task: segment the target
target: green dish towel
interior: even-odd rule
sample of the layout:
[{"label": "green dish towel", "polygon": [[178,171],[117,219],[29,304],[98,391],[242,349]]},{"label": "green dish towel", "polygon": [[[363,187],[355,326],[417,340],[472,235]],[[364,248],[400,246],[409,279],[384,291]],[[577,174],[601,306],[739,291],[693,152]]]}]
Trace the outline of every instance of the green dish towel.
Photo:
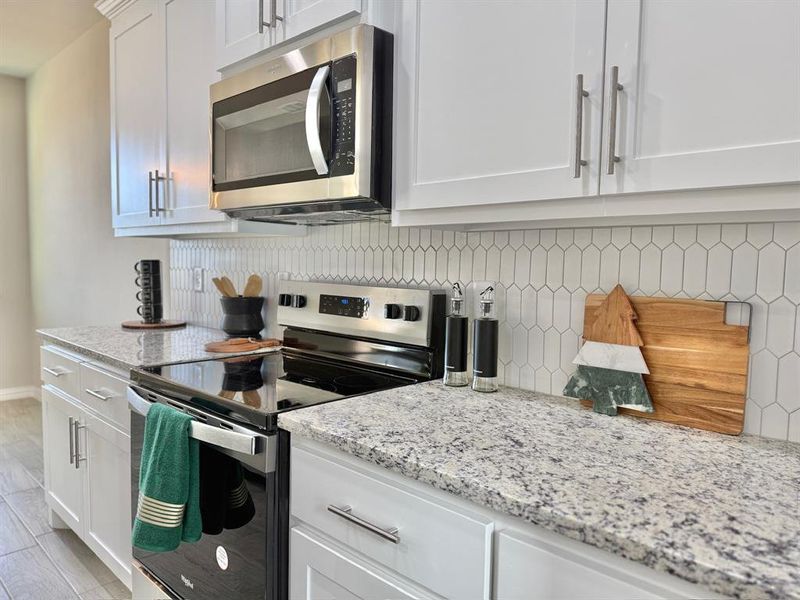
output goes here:
[{"label": "green dish towel", "polygon": [[199,501],[199,442],[189,436],[192,417],[166,405],[155,403],[150,407],[146,419],[139,482],[139,499],[132,534],[133,546],[149,551],[164,552],[175,550],[181,542],[197,542],[203,534]]}]

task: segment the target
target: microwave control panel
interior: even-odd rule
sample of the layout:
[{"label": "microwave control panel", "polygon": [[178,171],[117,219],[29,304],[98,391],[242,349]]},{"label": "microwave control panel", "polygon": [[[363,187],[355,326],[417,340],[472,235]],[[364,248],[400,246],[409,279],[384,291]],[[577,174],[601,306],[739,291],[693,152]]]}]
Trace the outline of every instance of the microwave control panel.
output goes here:
[{"label": "microwave control panel", "polygon": [[352,55],[333,61],[331,68],[331,91],[333,115],[333,147],[330,171],[332,177],[353,174],[355,165],[355,105],[356,79],[356,55]]}]

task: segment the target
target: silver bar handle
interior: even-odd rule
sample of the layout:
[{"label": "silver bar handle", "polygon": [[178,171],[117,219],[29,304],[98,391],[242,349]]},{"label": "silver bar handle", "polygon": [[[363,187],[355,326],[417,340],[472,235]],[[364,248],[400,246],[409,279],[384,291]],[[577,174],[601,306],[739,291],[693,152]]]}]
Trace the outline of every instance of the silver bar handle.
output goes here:
[{"label": "silver bar handle", "polygon": [[315,169],[319,175],[324,175],[328,173],[328,166],[322,148],[320,139],[319,116],[319,105],[325,85],[326,79],[329,72],[329,66],[325,65],[318,70],[313,79],[310,87],[306,105],[305,116],[305,122],[306,140]]},{"label": "silver bar handle", "polygon": [[583,74],[576,74],[576,119],[574,149],[574,169],[573,178],[581,178],[581,167],[586,165],[588,161],[581,159],[582,151],[582,136],[583,114],[583,99],[589,96],[589,92],[584,89],[583,84]]},{"label": "silver bar handle", "polygon": [[616,139],[617,117],[618,92],[624,89],[623,85],[619,83],[619,66],[612,66],[610,77],[610,87],[609,104],[610,108],[609,117],[609,127],[607,153],[607,174],[613,175],[615,171],[615,164],[621,160],[616,154]]},{"label": "silver bar handle", "polygon": [[153,217],[154,210],[153,205],[153,187],[154,179],[152,171],[148,171],[148,185],[149,207],[149,217]]},{"label": "silver bar handle", "polygon": [[59,377],[68,373],[69,371],[60,367],[56,367],[56,369],[51,369],[47,367],[42,367],[43,371],[55,377]]},{"label": "silver bar handle", "polygon": [[74,419],[70,415],[69,420],[69,442],[70,462],[71,466],[75,462],[74,439]]},{"label": "silver bar handle", "polygon": [[277,0],[271,0],[270,13],[270,27],[277,27],[278,22],[283,20],[283,18],[277,15]]},{"label": "silver bar handle", "polygon": [[154,183],[155,193],[155,215],[158,216],[162,211],[166,212],[166,210],[161,208],[160,204],[159,191],[159,182],[164,180],[167,178],[164,176],[159,174],[159,170],[157,168],[155,171]]},{"label": "silver bar handle", "polygon": [[99,390],[94,390],[86,388],[85,391],[87,394],[103,401],[108,401],[116,395],[112,393],[105,395],[101,393],[103,388],[97,389]]},{"label": "silver bar handle", "polygon": [[396,528],[383,529],[363,519],[352,514],[352,508],[349,506],[338,507],[334,505],[328,505],[327,510],[332,513],[379,536],[380,537],[395,544],[399,543],[400,539],[397,534],[399,530]]},{"label": "silver bar handle", "polygon": [[87,460],[80,456],[79,442],[79,431],[86,427],[84,425],[80,425],[80,421],[77,419],[75,419],[72,424],[74,432],[74,464],[76,470],[80,468],[80,462]]},{"label": "silver bar handle", "polygon": [[[259,436],[251,435],[205,424],[198,421],[191,421],[189,437],[232,451],[253,456],[261,452],[258,442]],[[143,416],[147,416],[152,403],[139,395],[136,391],[128,386],[127,391],[128,404],[133,411]]]},{"label": "silver bar handle", "polygon": [[270,0],[270,20],[266,21],[264,19],[264,0],[259,0],[258,4],[259,12],[258,21],[259,19],[259,34],[263,34],[265,27],[269,28],[276,27],[278,22],[283,20],[283,18],[277,15],[277,0]]}]

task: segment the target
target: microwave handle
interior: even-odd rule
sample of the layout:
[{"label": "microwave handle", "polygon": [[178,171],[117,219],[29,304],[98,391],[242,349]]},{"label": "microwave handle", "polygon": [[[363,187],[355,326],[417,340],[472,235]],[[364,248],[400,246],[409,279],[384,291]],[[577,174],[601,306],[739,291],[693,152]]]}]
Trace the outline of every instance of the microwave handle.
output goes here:
[{"label": "microwave handle", "polygon": [[305,125],[306,139],[315,170],[318,174],[323,175],[327,174],[329,170],[322,148],[320,138],[319,115],[319,104],[322,98],[328,73],[330,69],[328,65],[319,68],[319,69],[312,80],[306,105],[305,116]]}]

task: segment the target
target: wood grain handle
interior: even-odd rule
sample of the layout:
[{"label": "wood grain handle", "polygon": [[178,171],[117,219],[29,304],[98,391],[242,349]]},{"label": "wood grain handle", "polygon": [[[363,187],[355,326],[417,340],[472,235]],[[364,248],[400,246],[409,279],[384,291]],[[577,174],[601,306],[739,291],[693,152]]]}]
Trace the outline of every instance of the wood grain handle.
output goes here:
[{"label": "wood grain handle", "polygon": [[258,297],[261,292],[263,284],[263,280],[259,275],[255,274],[251,274],[247,280],[243,294],[243,296],[248,297]]}]

